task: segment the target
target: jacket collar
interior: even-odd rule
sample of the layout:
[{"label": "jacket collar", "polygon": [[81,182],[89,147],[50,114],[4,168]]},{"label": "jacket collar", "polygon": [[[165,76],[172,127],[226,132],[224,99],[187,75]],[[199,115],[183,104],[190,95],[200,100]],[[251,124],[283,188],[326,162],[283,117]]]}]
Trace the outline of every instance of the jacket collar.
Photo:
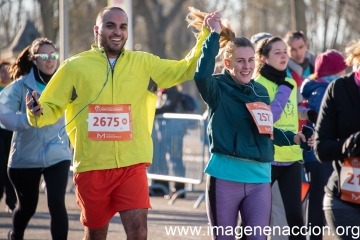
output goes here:
[{"label": "jacket collar", "polygon": [[35,90],[37,93],[41,94],[42,92],[42,90],[37,86],[35,77],[34,72],[34,68],[31,68],[30,72],[26,75],[23,76],[24,82],[24,84],[27,88],[31,90]]},{"label": "jacket collar", "polygon": [[232,77],[230,73],[224,68],[222,72],[223,73],[218,76],[221,76],[219,80],[220,81],[225,83],[230,86],[234,89],[244,94],[248,95],[252,92],[251,89],[255,87],[256,90],[255,84],[253,79],[252,78],[248,84],[240,84],[235,82]]},{"label": "jacket collar", "polygon": [[[303,74],[303,70],[301,66],[292,59],[290,58],[289,57],[288,68],[293,71],[301,78]],[[309,60],[310,65],[314,67],[315,65],[315,56],[308,51],[307,50],[305,57],[306,58]]]},{"label": "jacket collar", "polygon": [[[91,49],[102,55],[106,57],[107,60],[108,58],[103,48],[104,47],[99,48],[96,43],[94,43],[91,45]],[[124,48],[121,51],[120,55],[119,57],[125,54],[125,52],[126,52]]]}]

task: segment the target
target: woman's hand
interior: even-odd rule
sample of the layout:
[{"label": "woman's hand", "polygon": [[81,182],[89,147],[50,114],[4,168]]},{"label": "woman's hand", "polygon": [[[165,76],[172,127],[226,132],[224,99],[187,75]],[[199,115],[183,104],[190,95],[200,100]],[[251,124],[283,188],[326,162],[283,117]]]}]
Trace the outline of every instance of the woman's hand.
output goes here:
[{"label": "woman's hand", "polygon": [[[26,95],[26,103],[27,107],[34,115],[35,116],[40,116],[40,114],[42,115],[43,110],[38,102],[38,97],[36,91],[33,91],[32,93],[32,97],[30,97],[29,91]],[[33,105],[34,101],[35,103],[33,107]]]},{"label": "woman's hand", "polygon": [[213,12],[205,16],[204,21],[204,25],[212,32],[216,32],[220,34],[221,30],[221,16],[219,12]]},{"label": "woman's hand", "polygon": [[[293,141],[298,145],[300,145],[301,142],[299,141],[306,142],[306,138],[305,135],[300,132],[299,132],[294,136]],[[309,138],[307,142],[308,146],[313,147],[314,145],[314,141],[315,131],[313,131],[313,133],[311,137]]]}]

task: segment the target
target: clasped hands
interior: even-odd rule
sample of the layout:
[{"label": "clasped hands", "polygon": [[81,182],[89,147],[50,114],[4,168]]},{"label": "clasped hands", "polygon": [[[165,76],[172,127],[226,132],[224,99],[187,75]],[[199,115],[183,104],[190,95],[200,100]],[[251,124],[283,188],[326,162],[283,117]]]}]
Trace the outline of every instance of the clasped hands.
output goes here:
[{"label": "clasped hands", "polygon": [[205,16],[203,24],[205,26],[212,32],[216,32],[220,34],[222,26],[221,21],[221,16],[219,12],[212,12]]}]

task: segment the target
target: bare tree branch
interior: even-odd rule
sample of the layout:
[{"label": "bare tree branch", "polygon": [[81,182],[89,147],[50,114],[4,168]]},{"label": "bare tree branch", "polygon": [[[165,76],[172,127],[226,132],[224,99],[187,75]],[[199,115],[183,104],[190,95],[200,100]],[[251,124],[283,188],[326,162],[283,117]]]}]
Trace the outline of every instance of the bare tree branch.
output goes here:
[{"label": "bare tree branch", "polygon": [[336,16],[337,20],[336,22],[336,26],[334,36],[332,43],[331,48],[336,48],[337,43],[337,39],[339,32],[339,30],[340,22],[342,18],[343,10],[345,7],[345,1],[343,0],[339,0],[337,7]]},{"label": "bare tree branch", "polygon": [[326,50],[327,34],[328,30],[329,16],[329,10],[328,1],[326,0],[324,0],[324,6],[323,4],[324,12],[323,16],[324,22],[324,34],[323,45],[322,52],[325,52]]}]

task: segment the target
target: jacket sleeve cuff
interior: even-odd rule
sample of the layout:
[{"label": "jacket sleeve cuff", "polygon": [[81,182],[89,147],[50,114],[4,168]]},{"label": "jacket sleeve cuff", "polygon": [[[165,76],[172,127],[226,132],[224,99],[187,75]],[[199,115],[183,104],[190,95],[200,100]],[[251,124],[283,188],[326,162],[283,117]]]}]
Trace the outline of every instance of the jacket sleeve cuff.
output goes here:
[{"label": "jacket sleeve cuff", "polygon": [[294,87],[292,84],[286,81],[284,81],[280,83],[279,86],[286,86],[292,90]]}]

